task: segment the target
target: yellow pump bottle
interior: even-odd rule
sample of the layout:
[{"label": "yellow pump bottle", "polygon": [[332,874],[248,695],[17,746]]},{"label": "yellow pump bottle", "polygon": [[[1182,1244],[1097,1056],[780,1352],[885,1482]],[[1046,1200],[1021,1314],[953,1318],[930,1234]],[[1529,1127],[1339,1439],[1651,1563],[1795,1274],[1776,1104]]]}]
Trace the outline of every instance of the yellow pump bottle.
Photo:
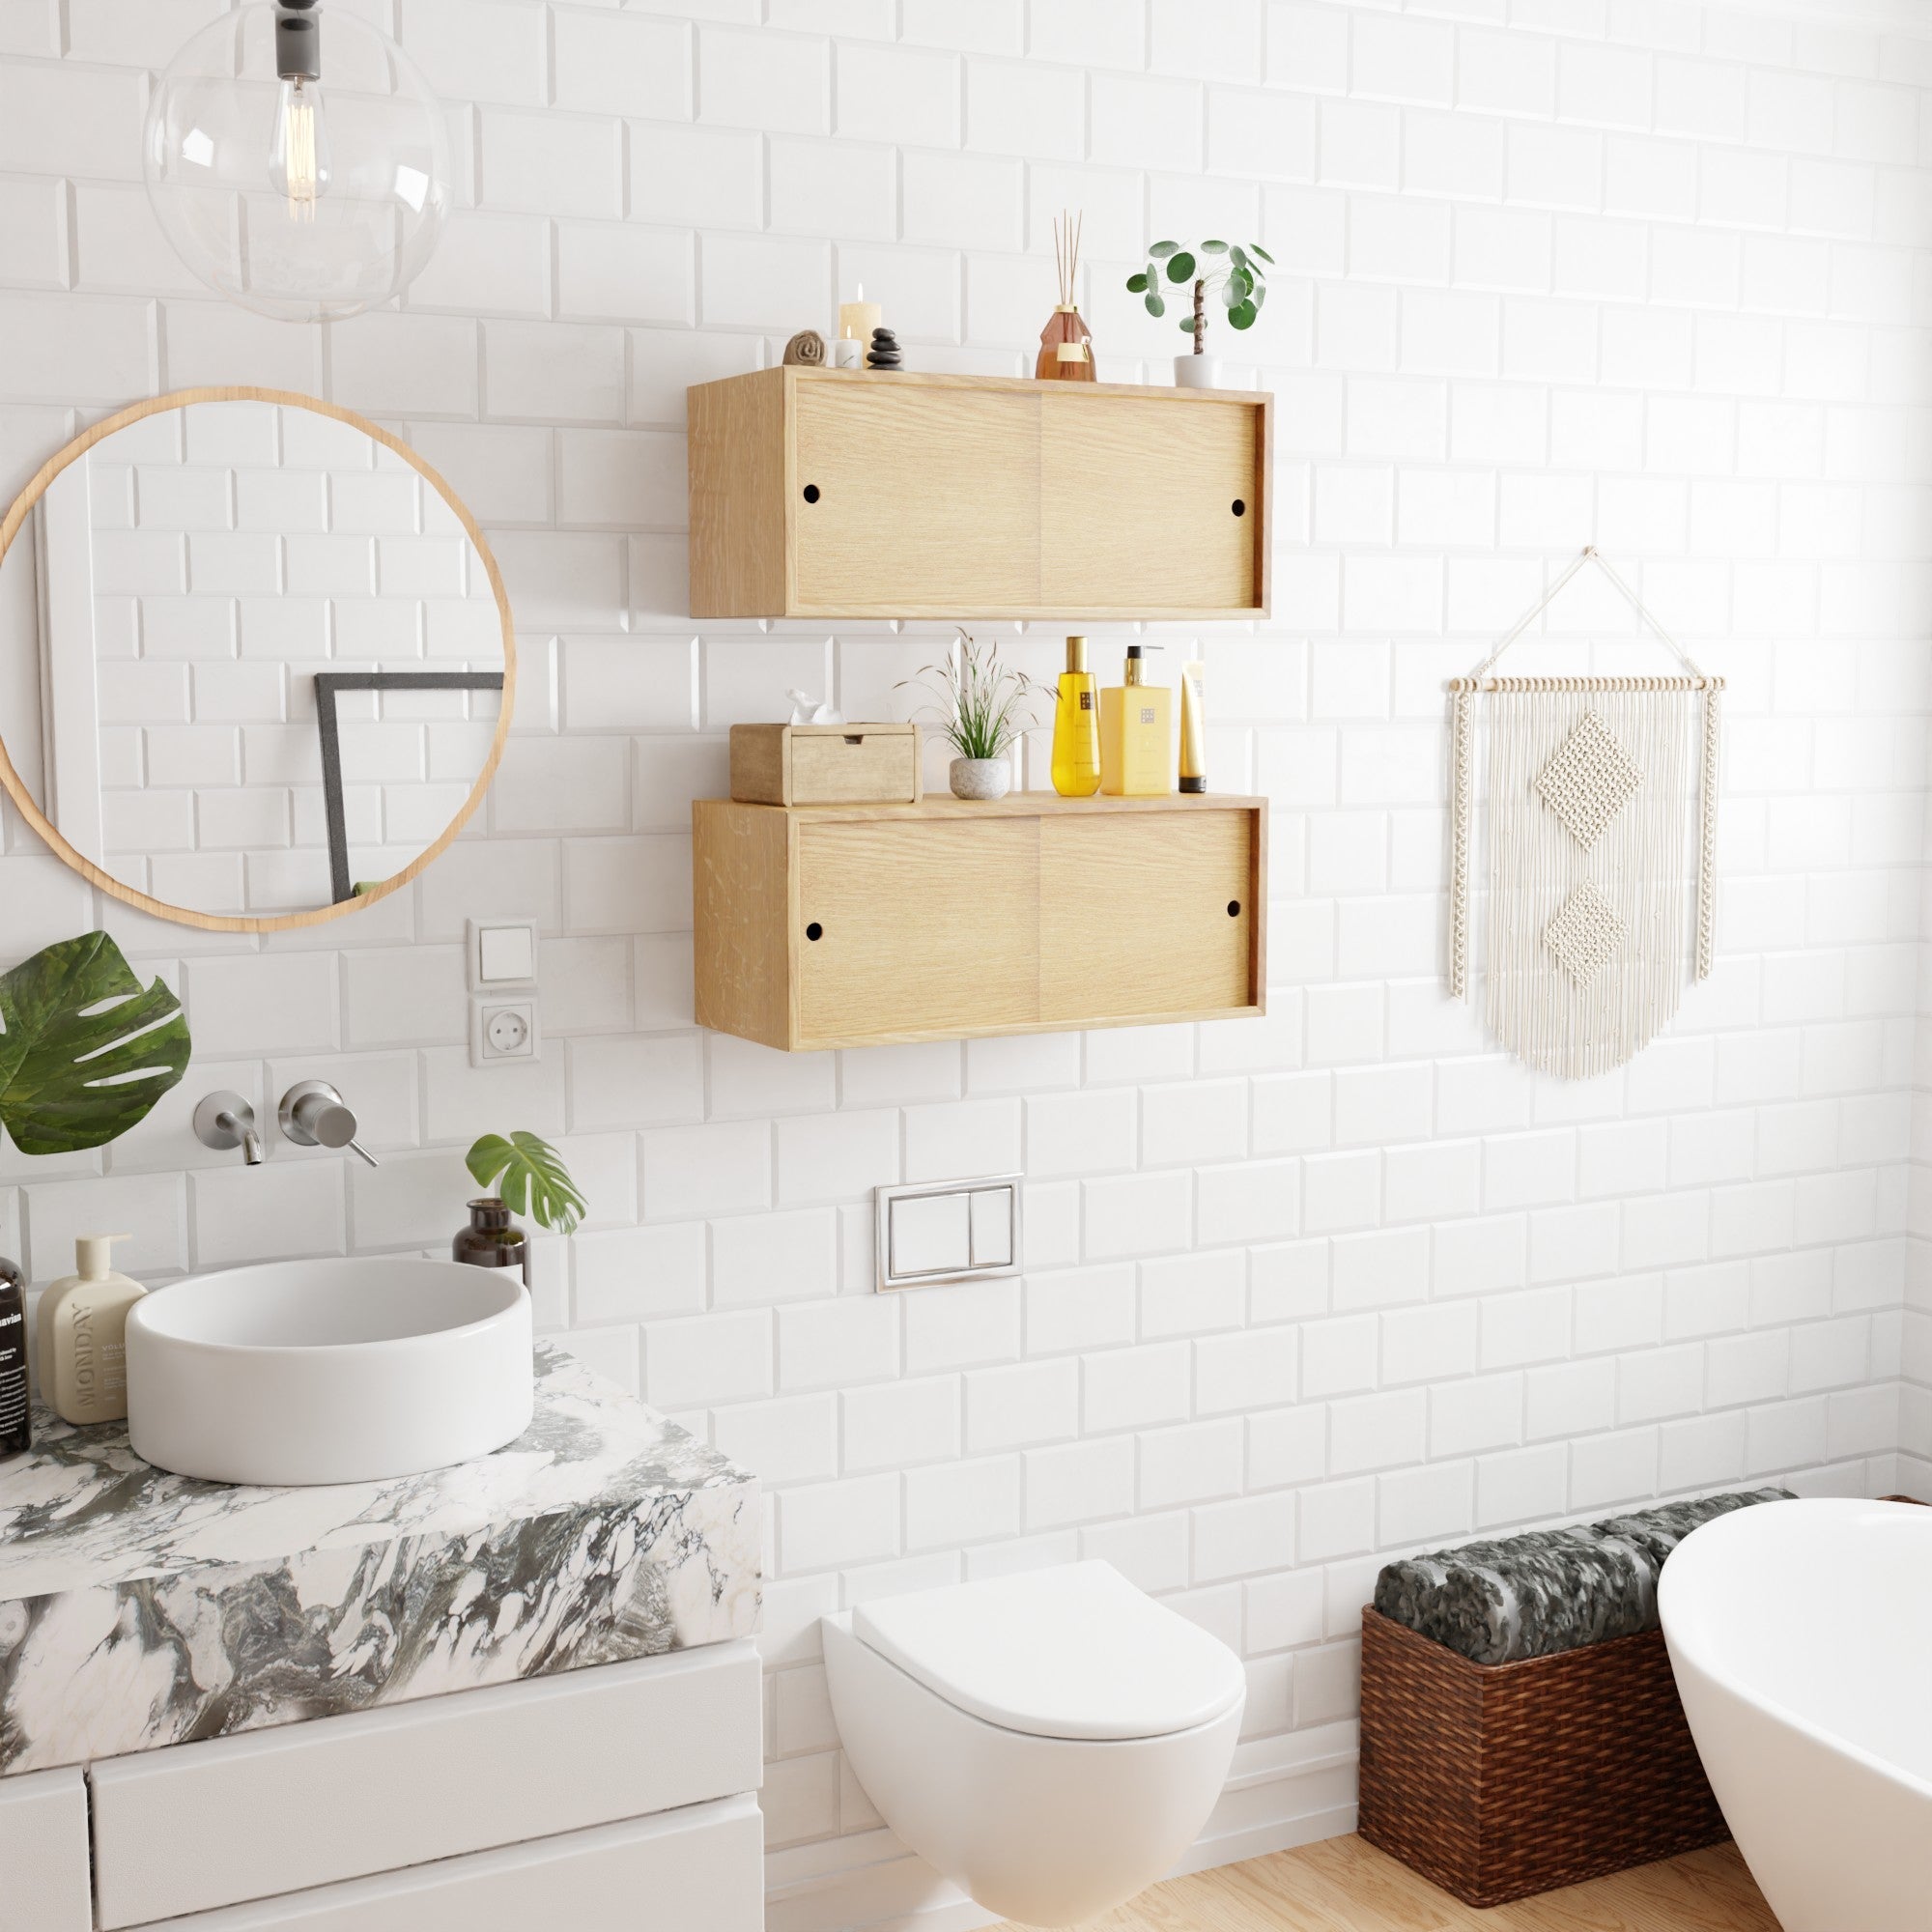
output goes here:
[{"label": "yellow pump bottle", "polygon": [[1101,791],[1109,796],[1154,796],[1173,792],[1172,693],[1168,687],[1143,683],[1144,652],[1159,646],[1128,645],[1122,686],[1107,688],[1101,694]]},{"label": "yellow pump bottle", "polygon": [[1100,786],[1099,709],[1095,679],[1087,664],[1087,639],[1075,636],[1066,638],[1066,666],[1060,677],[1052,745],[1051,777],[1055,791],[1065,797],[1092,796]]}]

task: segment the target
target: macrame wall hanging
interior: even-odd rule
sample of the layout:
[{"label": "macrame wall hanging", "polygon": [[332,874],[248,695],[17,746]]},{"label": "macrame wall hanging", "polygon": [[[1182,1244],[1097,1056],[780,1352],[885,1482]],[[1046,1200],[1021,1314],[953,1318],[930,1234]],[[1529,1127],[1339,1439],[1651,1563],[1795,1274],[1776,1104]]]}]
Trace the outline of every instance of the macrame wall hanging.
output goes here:
[{"label": "macrame wall hanging", "polygon": [[[1450,680],[1452,831],[1449,976],[1452,996],[1469,997],[1479,792],[1487,852],[1483,973],[1487,1023],[1498,1038],[1532,1068],[1572,1079],[1600,1074],[1629,1062],[1675,1013],[1689,977],[1708,978],[1713,964],[1717,807],[1722,679],[1702,673],[1593,546],[1585,549],[1471,674]],[[1586,563],[1595,562],[1683,667],[1683,674],[1660,676],[1495,676],[1496,662]]]}]

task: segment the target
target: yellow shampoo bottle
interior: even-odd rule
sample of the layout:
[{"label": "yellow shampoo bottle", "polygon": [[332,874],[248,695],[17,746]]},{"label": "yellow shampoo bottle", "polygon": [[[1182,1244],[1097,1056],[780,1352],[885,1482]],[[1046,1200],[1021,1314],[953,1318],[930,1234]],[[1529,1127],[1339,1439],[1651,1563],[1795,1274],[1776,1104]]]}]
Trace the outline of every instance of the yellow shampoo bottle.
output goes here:
[{"label": "yellow shampoo bottle", "polygon": [[1160,647],[1134,644],[1127,647],[1122,686],[1101,692],[1101,791],[1110,796],[1155,796],[1173,792],[1172,693],[1168,687],[1143,683],[1144,651]]},{"label": "yellow shampoo bottle", "polygon": [[1066,640],[1066,665],[1059,679],[1052,747],[1051,775],[1055,792],[1064,797],[1088,797],[1100,787],[1099,701],[1094,675],[1088,669],[1086,638],[1069,636]]}]

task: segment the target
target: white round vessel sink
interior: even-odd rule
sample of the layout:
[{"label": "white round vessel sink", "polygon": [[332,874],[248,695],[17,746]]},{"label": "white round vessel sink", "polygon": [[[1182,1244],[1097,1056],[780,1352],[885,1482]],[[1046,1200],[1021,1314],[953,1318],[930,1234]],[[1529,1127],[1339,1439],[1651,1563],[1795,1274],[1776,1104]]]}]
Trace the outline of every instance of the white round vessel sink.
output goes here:
[{"label": "white round vessel sink", "polygon": [[128,1423],[132,1448],[143,1460],[179,1474],[236,1484],[292,1486],[367,1481],[416,1473],[487,1455],[521,1435],[533,1414],[532,1317],[528,1293],[513,1272],[421,1259],[388,1258],[275,1263],[205,1274],[150,1293],[132,1306],[127,1323]]}]

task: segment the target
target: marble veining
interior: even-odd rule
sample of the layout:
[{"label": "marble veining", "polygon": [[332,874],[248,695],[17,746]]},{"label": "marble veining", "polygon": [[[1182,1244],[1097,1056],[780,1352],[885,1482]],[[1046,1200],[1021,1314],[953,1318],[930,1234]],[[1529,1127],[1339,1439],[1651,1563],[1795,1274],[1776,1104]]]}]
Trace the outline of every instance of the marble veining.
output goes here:
[{"label": "marble veining", "polygon": [[761,1529],[756,1480],[546,1342],[537,1344],[535,1414],[528,1432],[497,1455],[418,1476],[316,1489],[235,1488],[166,1474],[133,1456],[123,1424],[75,1429],[37,1410],[33,1452],[0,1468],[0,1773],[45,1768],[750,1635],[759,1613]]}]

